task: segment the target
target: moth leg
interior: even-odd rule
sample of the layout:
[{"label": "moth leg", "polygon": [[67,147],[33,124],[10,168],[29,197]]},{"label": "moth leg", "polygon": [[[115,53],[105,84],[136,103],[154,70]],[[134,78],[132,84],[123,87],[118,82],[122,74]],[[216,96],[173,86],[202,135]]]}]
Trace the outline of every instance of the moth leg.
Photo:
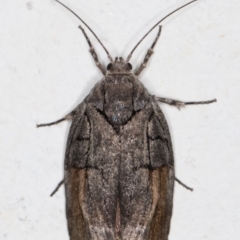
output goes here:
[{"label": "moth leg", "polygon": [[64,179],[60,181],[54,190],[50,195],[52,197],[59,189],[64,183]]},{"label": "moth leg", "polygon": [[165,103],[170,105],[175,106],[180,110],[180,108],[185,107],[187,105],[191,105],[204,104],[208,104],[213,103],[218,101],[215,99],[210,100],[206,101],[202,101],[190,102],[184,102],[176,100],[166,98],[158,97],[154,96],[154,98],[156,101]]},{"label": "moth leg", "polygon": [[188,190],[193,191],[193,190],[194,189],[189,187],[177,178],[175,176],[175,181],[179,183],[177,184],[179,184]]},{"label": "moth leg", "polygon": [[106,70],[99,61],[98,58],[98,57],[94,48],[92,45],[92,44],[85,31],[82,27],[81,24],[79,27],[81,30],[84,36],[85,37],[90,48],[90,50],[89,50],[94,60],[96,65],[100,70],[103,74],[105,77],[106,71]]},{"label": "moth leg", "polygon": [[146,66],[150,58],[154,51],[153,50],[154,46],[155,46],[160,36],[162,27],[160,24],[159,29],[159,30],[155,39],[150,49],[148,49],[147,54],[145,56],[144,60],[141,64],[139,68],[135,71],[135,75],[138,76],[140,75],[143,70]]},{"label": "moth leg", "polygon": [[38,124],[36,126],[37,128],[42,127],[44,127],[54,125],[66,120],[71,120],[73,117],[76,111],[75,109],[70,113],[65,116],[65,117],[58,120],[50,123]]}]

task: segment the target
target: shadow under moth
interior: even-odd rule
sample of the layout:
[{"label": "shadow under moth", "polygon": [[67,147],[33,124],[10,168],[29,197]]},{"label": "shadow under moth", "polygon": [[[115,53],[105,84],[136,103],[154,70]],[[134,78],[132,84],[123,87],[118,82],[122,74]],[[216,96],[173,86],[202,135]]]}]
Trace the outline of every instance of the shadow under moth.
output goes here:
[{"label": "shadow under moth", "polygon": [[[90,52],[97,66],[103,74],[103,78],[94,87],[84,100],[76,108],[63,118],[55,122],[37,125],[37,127],[50,126],[66,120],[72,120],[67,142],[64,166],[64,180],[58,185],[57,190],[63,183],[65,187],[66,211],[70,240],[167,240],[169,232],[172,212],[174,183],[175,180],[187,188],[189,188],[175,177],[174,168],[174,159],[170,134],[166,120],[157,102],[169,104],[179,108],[192,104],[207,104],[217,101],[215,100],[196,102],[183,102],[151,95],[139,80],[139,76],[146,66],[153,52],[154,47],[160,37],[161,29],[160,23],[165,19],[182,8],[196,1],[192,1],[178,8],[166,16],[154,25],[135,46],[126,59],[119,57],[113,58],[96,35],[85,22],[64,4],[55,0],[70,11],[88,28],[105,50],[110,61],[106,68],[99,62],[97,54],[90,40],[82,26],[80,28],[90,48]],[[132,54],[145,37],[157,26],[160,26],[156,37],[147,52],[144,59],[137,69],[133,71],[130,61]]]}]

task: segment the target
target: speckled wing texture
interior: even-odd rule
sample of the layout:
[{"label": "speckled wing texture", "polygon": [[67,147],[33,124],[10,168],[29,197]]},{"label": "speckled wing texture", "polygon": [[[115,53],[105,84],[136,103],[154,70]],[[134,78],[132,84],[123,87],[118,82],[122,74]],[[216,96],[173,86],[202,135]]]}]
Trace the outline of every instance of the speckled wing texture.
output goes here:
[{"label": "speckled wing texture", "polygon": [[132,77],[116,76],[115,79],[105,79],[96,84],[92,91],[77,109],[69,133],[65,159],[65,172],[66,210],[70,240],[167,240],[169,231],[172,212],[172,207],[174,180],[174,164],[171,140],[166,120],[157,103],[138,80]]}]

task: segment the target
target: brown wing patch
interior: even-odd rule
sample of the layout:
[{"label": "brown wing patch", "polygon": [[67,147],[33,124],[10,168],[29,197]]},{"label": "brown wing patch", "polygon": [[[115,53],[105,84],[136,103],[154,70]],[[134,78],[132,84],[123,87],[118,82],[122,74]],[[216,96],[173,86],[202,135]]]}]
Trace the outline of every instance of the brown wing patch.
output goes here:
[{"label": "brown wing patch", "polygon": [[81,204],[84,198],[84,193],[86,177],[86,169],[83,169],[71,168],[66,170],[65,171],[65,181],[66,203],[66,212],[68,223],[68,228],[70,239],[71,240],[83,240],[88,239],[88,235],[86,231],[86,223],[83,217],[83,213],[81,208]]},{"label": "brown wing patch", "polygon": [[157,169],[152,172],[151,177],[152,182],[151,183],[154,194],[158,196],[158,200],[153,217],[151,222],[148,240],[167,240],[170,228],[170,223],[172,212],[172,201],[173,197],[174,179],[174,169],[167,167],[162,167]]}]

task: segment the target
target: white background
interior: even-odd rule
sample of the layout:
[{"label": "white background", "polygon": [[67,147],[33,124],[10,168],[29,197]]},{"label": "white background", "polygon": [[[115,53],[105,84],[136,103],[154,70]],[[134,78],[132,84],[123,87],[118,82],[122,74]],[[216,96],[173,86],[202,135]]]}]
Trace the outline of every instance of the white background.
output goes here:
[{"label": "white background", "polygon": [[[78,27],[80,23],[77,19],[61,6],[52,0],[0,0],[0,7],[0,131],[0,238],[12,240],[64,240],[68,239],[64,202],[64,191],[62,187],[52,199],[48,196],[63,176],[63,162],[66,140],[70,123],[65,122],[48,128],[35,129],[36,124],[57,120],[65,115],[84,99],[96,82],[102,78],[101,73],[96,67],[88,51],[88,46]],[[195,189],[193,193],[176,184],[175,188],[174,209],[169,240],[230,240],[239,239],[240,231],[240,128],[240,69],[240,4],[239,0],[200,0],[164,21],[161,37],[155,49],[155,53],[141,79],[151,94],[187,101],[192,100],[206,100],[217,98],[218,102],[210,105],[189,106],[180,111],[173,107],[160,104],[168,121],[174,146],[177,177]],[[114,56],[126,57],[138,40],[163,16],[186,2],[175,0],[123,0],[119,1],[101,0],[82,1],[78,0],[63,0],[66,4],[79,14],[92,28]],[[134,67],[139,65],[157,32],[156,28],[137,50],[131,61]],[[107,65],[108,59],[93,36],[88,33],[102,61]]]}]

